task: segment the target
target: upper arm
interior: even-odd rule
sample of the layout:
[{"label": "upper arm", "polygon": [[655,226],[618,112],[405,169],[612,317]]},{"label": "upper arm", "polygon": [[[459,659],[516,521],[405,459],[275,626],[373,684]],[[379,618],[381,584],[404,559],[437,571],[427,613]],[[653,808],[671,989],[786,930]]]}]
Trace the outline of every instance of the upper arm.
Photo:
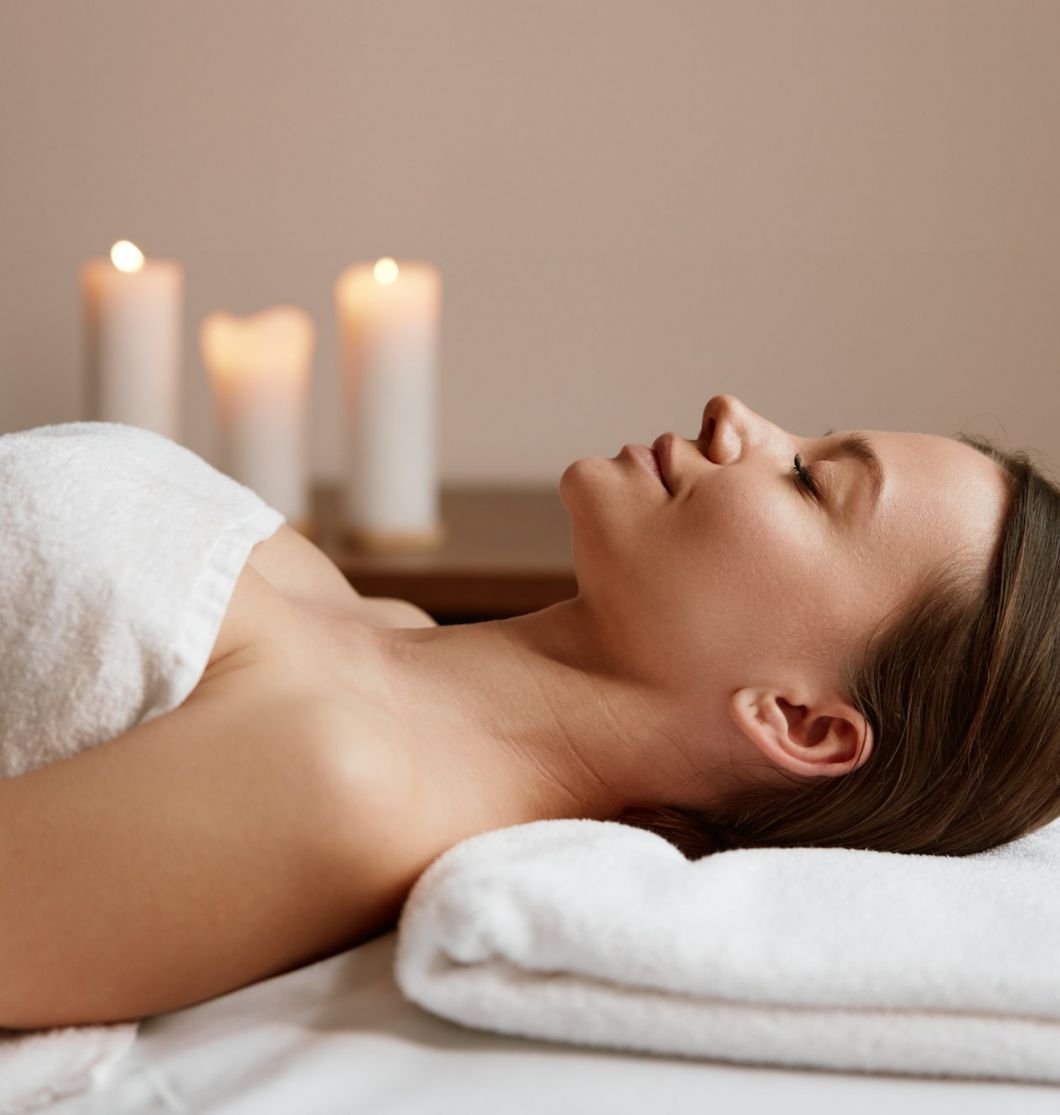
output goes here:
[{"label": "upper arm", "polygon": [[131,1019],[197,1002],[336,951],[355,929],[361,898],[346,875],[355,804],[332,744],[313,719],[312,710],[252,694],[211,697],[204,691],[172,711],[86,752],[0,783],[0,1027],[29,1028]]}]

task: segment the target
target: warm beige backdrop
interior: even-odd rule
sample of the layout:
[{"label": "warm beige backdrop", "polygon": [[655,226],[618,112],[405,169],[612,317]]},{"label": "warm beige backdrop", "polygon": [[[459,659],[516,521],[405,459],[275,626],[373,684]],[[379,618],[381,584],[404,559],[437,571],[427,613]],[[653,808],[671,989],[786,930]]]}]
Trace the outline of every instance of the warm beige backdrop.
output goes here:
[{"label": "warm beige backdrop", "polygon": [[799,434],[848,427],[985,432],[1060,462],[1060,3],[1050,0],[776,0],[597,2],[270,0],[0,0],[0,430],[82,418],[78,263],[124,237],[187,266],[184,443],[214,461],[217,429],[196,339],[199,321],[214,308],[245,314],[282,301],[305,306],[318,322],[312,471],[334,476],[341,465],[332,281],[347,262],[386,254],[435,260],[445,279],[439,452],[442,478],[554,482],[576,456],[607,455],[669,429],[693,437],[708,396],[730,391]]}]

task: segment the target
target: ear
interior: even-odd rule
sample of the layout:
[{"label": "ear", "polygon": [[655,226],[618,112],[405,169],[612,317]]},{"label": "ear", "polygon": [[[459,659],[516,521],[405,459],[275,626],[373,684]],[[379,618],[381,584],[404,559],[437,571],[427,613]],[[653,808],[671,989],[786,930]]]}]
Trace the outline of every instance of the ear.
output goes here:
[{"label": "ear", "polygon": [[873,731],[867,719],[855,708],[833,694],[816,701],[803,698],[805,703],[790,702],[778,689],[767,687],[746,687],[732,694],[729,701],[730,716],[743,734],[775,765],[802,776],[835,776],[848,773],[863,765],[872,753]]}]

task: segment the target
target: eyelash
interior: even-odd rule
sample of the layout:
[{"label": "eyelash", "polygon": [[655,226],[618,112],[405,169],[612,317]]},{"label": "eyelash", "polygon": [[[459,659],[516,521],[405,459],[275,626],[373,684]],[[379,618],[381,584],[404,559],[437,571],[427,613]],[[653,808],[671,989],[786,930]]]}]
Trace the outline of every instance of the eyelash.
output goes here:
[{"label": "eyelash", "polygon": [[817,486],[815,482],[803,465],[800,454],[795,454],[793,467],[791,471],[795,478],[797,484],[805,489],[815,498],[819,498],[819,494]]}]

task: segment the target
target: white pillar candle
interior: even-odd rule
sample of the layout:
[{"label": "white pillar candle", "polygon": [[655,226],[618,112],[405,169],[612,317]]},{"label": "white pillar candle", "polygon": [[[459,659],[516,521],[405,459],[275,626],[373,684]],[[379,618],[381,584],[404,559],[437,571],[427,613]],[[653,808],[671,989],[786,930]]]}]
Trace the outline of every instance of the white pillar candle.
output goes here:
[{"label": "white pillar candle", "polygon": [[441,284],[438,268],[423,262],[397,262],[388,258],[350,266],[341,273],[334,287],[339,324],[344,408],[345,487],[343,508],[346,532],[354,543],[366,549],[419,549],[437,547],[445,536],[440,519],[436,441],[436,390]]},{"label": "white pillar candle", "polygon": [[306,428],[315,329],[308,313],[294,306],[279,306],[242,319],[223,312],[209,313],[200,326],[200,350],[208,370],[221,421],[223,470],[283,513],[295,529],[309,530]]},{"label": "white pillar candle", "polygon": [[86,374],[86,402],[89,419],[120,422],[147,428],[175,440],[180,440],[180,371],[184,273],[182,265],[172,260],[145,260],[140,250],[126,240],[113,245],[110,258],[88,259],[80,270],[87,349]]}]

